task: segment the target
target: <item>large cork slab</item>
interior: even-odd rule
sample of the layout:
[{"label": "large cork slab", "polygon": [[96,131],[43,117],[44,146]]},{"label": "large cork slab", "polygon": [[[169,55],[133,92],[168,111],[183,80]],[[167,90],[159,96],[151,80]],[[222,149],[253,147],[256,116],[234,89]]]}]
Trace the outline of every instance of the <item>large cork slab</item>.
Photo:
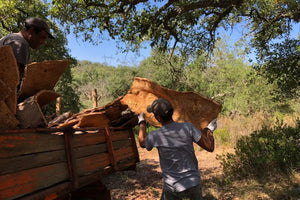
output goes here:
[{"label": "large cork slab", "polygon": [[17,126],[19,122],[15,117],[15,116],[8,107],[6,103],[4,101],[0,101],[0,130],[14,129],[18,127]]},{"label": "large cork slab", "polygon": [[221,110],[221,105],[215,101],[194,92],[180,92],[163,87],[154,82],[147,79],[143,78],[136,77],[133,82],[132,86],[128,92],[121,101],[121,103],[127,105],[134,112],[138,114],[143,112],[146,120],[153,126],[160,127],[161,125],[155,118],[153,114],[146,111],[148,105],[152,104],[152,102],[158,98],[163,98],[168,99],[173,106],[174,109],[173,120],[179,122],[192,122],[195,126],[201,130],[207,126],[213,119],[217,118]]},{"label": "large cork slab", "polygon": [[75,128],[84,127],[107,127],[109,122],[109,120],[105,114],[105,112],[99,113],[92,113],[80,116],[79,123],[75,126],[74,126]]},{"label": "large cork slab", "polygon": [[60,77],[68,66],[69,66],[69,60],[52,60],[50,61],[38,62],[32,63],[26,66],[24,74],[24,78],[19,92],[19,99],[23,100],[37,93],[42,90],[53,90],[53,89]]},{"label": "large cork slab", "polygon": [[22,128],[28,128],[45,127],[47,124],[47,122],[41,108],[45,105],[50,103],[60,96],[60,94],[55,92],[51,90],[42,90],[35,95],[28,98],[22,102],[18,104],[16,116],[20,123],[19,127]]},{"label": "large cork slab", "polygon": [[3,100],[4,100],[9,96],[11,95],[12,90],[8,87],[7,86],[0,78],[0,101]]},{"label": "large cork slab", "polygon": [[2,94],[2,96],[5,96],[5,102],[7,106],[14,115],[16,113],[17,97],[17,87],[19,83],[19,72],[16,60],[13,53],[11,46],[1,46],[0,49],[0,80],[6,85],[7,91],[10,91],[9,94]]},{"label": "large cork slab", "polygon": [[35,100],[39,105],[41,107],[50,103],[53,101],[55,101],[58,97],[62,96],[60,94],[51,90],[42,90],[38,92],[35,96]]}]

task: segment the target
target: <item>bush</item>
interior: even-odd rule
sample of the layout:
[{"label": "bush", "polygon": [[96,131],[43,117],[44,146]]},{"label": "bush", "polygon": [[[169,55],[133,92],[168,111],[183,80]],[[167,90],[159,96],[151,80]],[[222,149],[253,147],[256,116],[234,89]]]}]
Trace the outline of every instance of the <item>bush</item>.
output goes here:
[{"label": "bush", "polygon": [[228,128],[223,128],[221,129],[216,129],[214,133],[215,143],[219,146],[227,146],[231,145],[230,131],[229,133]]},{"label": "bush", "polygon": [[292,170],[300,171],[300,149],[299,145],[300,135],[300,121],[298,121],[296,127],[288,127],[278,123],[273,129],[268,128],[264,128],[251,134],[248,136],[243,136],[237,141],[237,145],[235,149],[235,154],[229,153],[217,156],[221,163],[225,176],[232,178],[238,178],[250,176],[256,176],[258,177],[272,174],[276,172],[288,173]]}]

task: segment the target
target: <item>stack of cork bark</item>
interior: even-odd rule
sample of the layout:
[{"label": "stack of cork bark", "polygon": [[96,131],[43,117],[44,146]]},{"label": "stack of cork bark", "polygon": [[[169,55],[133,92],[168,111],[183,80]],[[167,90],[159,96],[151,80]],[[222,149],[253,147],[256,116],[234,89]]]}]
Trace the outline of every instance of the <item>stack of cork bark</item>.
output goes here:
[{"label": "stack of cork bark", "polygon": [[11,48],[10,46],[4,46],[0,48],[0,130],[5,129],[11,129],[16,128],[19,123],[19,121],[15,118],[17,102],[17,88],[19,81],[19,76],[18,67]]},{"label": "stack of cork bark", "polygon": [[17,88],[19,84],[19,71],[11,46],[2,46],[0,49],[0,130],[14,129],[19,128],[27,128],[44,127],[48,124],[42,112],[41,107],[55,100],[55,99],[61,95],[53,91],[53,89],[58,80],[61,75],[69,65],[69,61],[67,60],[48,61],[32,63],[26,66],[24,73],[24,77],[20,86],[20,89],[17,93]]},{"label": "stack of cork bark", "polygon": [[135,126],[137,123],[137,115],[143,112],[144,114],[144,118],[152,125],[159,128],[161,125],[155,118],[153,114],[146,111],[147,106],[151,104],[156,98],[165,98],[169,100],[173,106],[174,109],[173,120],[179,122],[191,122],[200,130],[206,127],[213,119],[217,118],[221,110],[221,105],[213,100],[194,92],[180,92],[163,87],[153,81],[143,78],[135,77],[132,86],[126,95],[120,97],[106,106],[85,110],[68,118],[68,119],[62,122],[50,124],[50,126],[59,127],[63,127],[70,126],[75,128],[88,127],[108,127],[106,126],[114,127]]},{"label": "stack of cork bark", "polygon": [[102,107],[97,107],[92,109],[88,109],[84,110],[80,113],[74,114],[68,118],[61,121],[57,121],[53,120],[53,122],[49,122],[49,127],[59,127],[57,128],[66,127],[80,128],[89,127],[132,127],[136,125],[138,121],[137,118],[137,114],[131,111],[131,110],[126,104],[122,104],[121,101],[123,99],[123,95],[112,102]]}]

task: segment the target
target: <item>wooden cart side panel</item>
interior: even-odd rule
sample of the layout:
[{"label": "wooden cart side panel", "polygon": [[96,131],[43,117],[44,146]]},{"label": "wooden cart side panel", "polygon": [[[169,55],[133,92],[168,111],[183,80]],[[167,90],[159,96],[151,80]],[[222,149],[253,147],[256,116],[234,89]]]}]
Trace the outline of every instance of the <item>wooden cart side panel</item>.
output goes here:
[{"label": "wooden cart side panel", "polygon": [[69,182],[63,182],[63,183],[55,185],[55,186],[33,193],[21,197],[22,200],[38,200],[42,199],[47,200],[56,200],[60,197],[65,196],[71,191],[71,183]]},{"label": "wooden cart side panel", "polygon": [[11,134],[0,134],[0,158],[4,158],[17,156],[22,155],[35,153],[40,152],[53,151],[58,150],[62,150],[65,148],[64,145],[64,138],[60,136],[56,135],[33,133],[25,133],[17,134],[13,133]]},{"label": "wooden cart side panel", "polygon": [[106,153],[108,152],[107,145],[106,143],[102,143],[104,144],[99,144],[86,146],[78,147],[73,149],[74,156],[75,158],[79,158],[86,157],[91,155],[98,154]]},{"label": "wooden cart side panel", "polygon": [[107,142],[106,141],[104,130],[101,130],[97,133],[92,133],[78,134],[74,134],[73,139],[73,146],[75,147],[79,147],[93,145],[103,143]]},{"label": "wooden cart side panel", "polygon": [[110,132],[112,141],[124,140],[128,140],[129,137],[130,139],[129,133],[127,129],[118,130],[110,129]]},{"label": "wooden cart side panel", "polygon": [[90,156],[78,159],[76,159],[76,163],[78,176],[82,176],[87,175],[94,173],[95,173],[98,171],[100,171],[111,164],[110,160],[109,155],[108,153],[103,153],[101,154],[97,154]]},{"label": "wooden cart side panel", "polygon": [[6,158],[0,158],[0,175],[2,175],[10,173],[15,173],[24,170],[40,167],[57,163],[66,162],[66,157],[65,150],[59,150],[57,151],[45,152],[32,154],[28,155],[14,157]]},{"label": "wooden cart side panel", "polygon": [[0,176],[0,199],[14,199],[20,197],[38,190],[42,189],[63,181],[67,180],[69,176],[67,167],[67,163],[60,163],[56,164],[32,169],[6,175]]},{"label": "wooden cart side panel", "polygon": [[[34,132],[36,133],[25,133],[27,132],[18,133],[0,134],[0,199],[11,199],[36,196],[53,197],[72,191],[72,179],[68,170],[67,155],[71,154],[75,161],[72,167],[75,167],[75,174],[79,181],[79,185],[74,185],[80,187],[95,180],[95,176],[98,177],[106,173],[112,172],[113,166],[116,165],[115,170],[119,170],[134,166],[138,160],[138,155],[134,152],[137,151],[136,146],[132,145],[133,140],[129,130],[124,129],[120,130],[110,130],[110,139],[112,146],[114,163],[112,163],[107,144],[105,133],[105,129],[101,129],[93,133],[75,134],[71,137],[71,149],[66,152],[65,147],[65,137],[54,134]],[[62,191],[60,185],[71,191]],[[51,188],[56,188],[61,190],[56,191]]]},{"label": "wooden cart side panel", "polygon": [[117,166],[118,170],[124,170],[129,168],[134,169],[136,167],[136,163],[138,159],[134,156],[130,157],[126,157],[125,159],[120,160],[117,162]]},{"label": "wooden cart side panel", "polygon": [[121,160],[135,155],[134,154],[132,147],[131,146],[129,147],[123,148],[115,151],[115,155],[116,159],[115,157],[116,162],[120,161]]},{"label": "wooden cart side panel", "polygon": [[127,139],[128,140],[124,140],[114,141],[113,144],[114,150],[116,150],[124,148],[131,146],[131,141]]}]

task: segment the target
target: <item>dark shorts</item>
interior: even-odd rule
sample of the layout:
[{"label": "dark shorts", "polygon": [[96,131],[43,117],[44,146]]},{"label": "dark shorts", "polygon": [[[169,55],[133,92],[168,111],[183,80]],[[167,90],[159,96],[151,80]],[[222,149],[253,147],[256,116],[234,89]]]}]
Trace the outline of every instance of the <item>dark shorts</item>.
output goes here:
[{"label": "dark shorts", "polygon": [[202,195],[202,193],[201,184],[198,185],[181,192],[174,192],[163,189],[162,196],[161,195],[161,200],[196,200],[203,200]]}]

